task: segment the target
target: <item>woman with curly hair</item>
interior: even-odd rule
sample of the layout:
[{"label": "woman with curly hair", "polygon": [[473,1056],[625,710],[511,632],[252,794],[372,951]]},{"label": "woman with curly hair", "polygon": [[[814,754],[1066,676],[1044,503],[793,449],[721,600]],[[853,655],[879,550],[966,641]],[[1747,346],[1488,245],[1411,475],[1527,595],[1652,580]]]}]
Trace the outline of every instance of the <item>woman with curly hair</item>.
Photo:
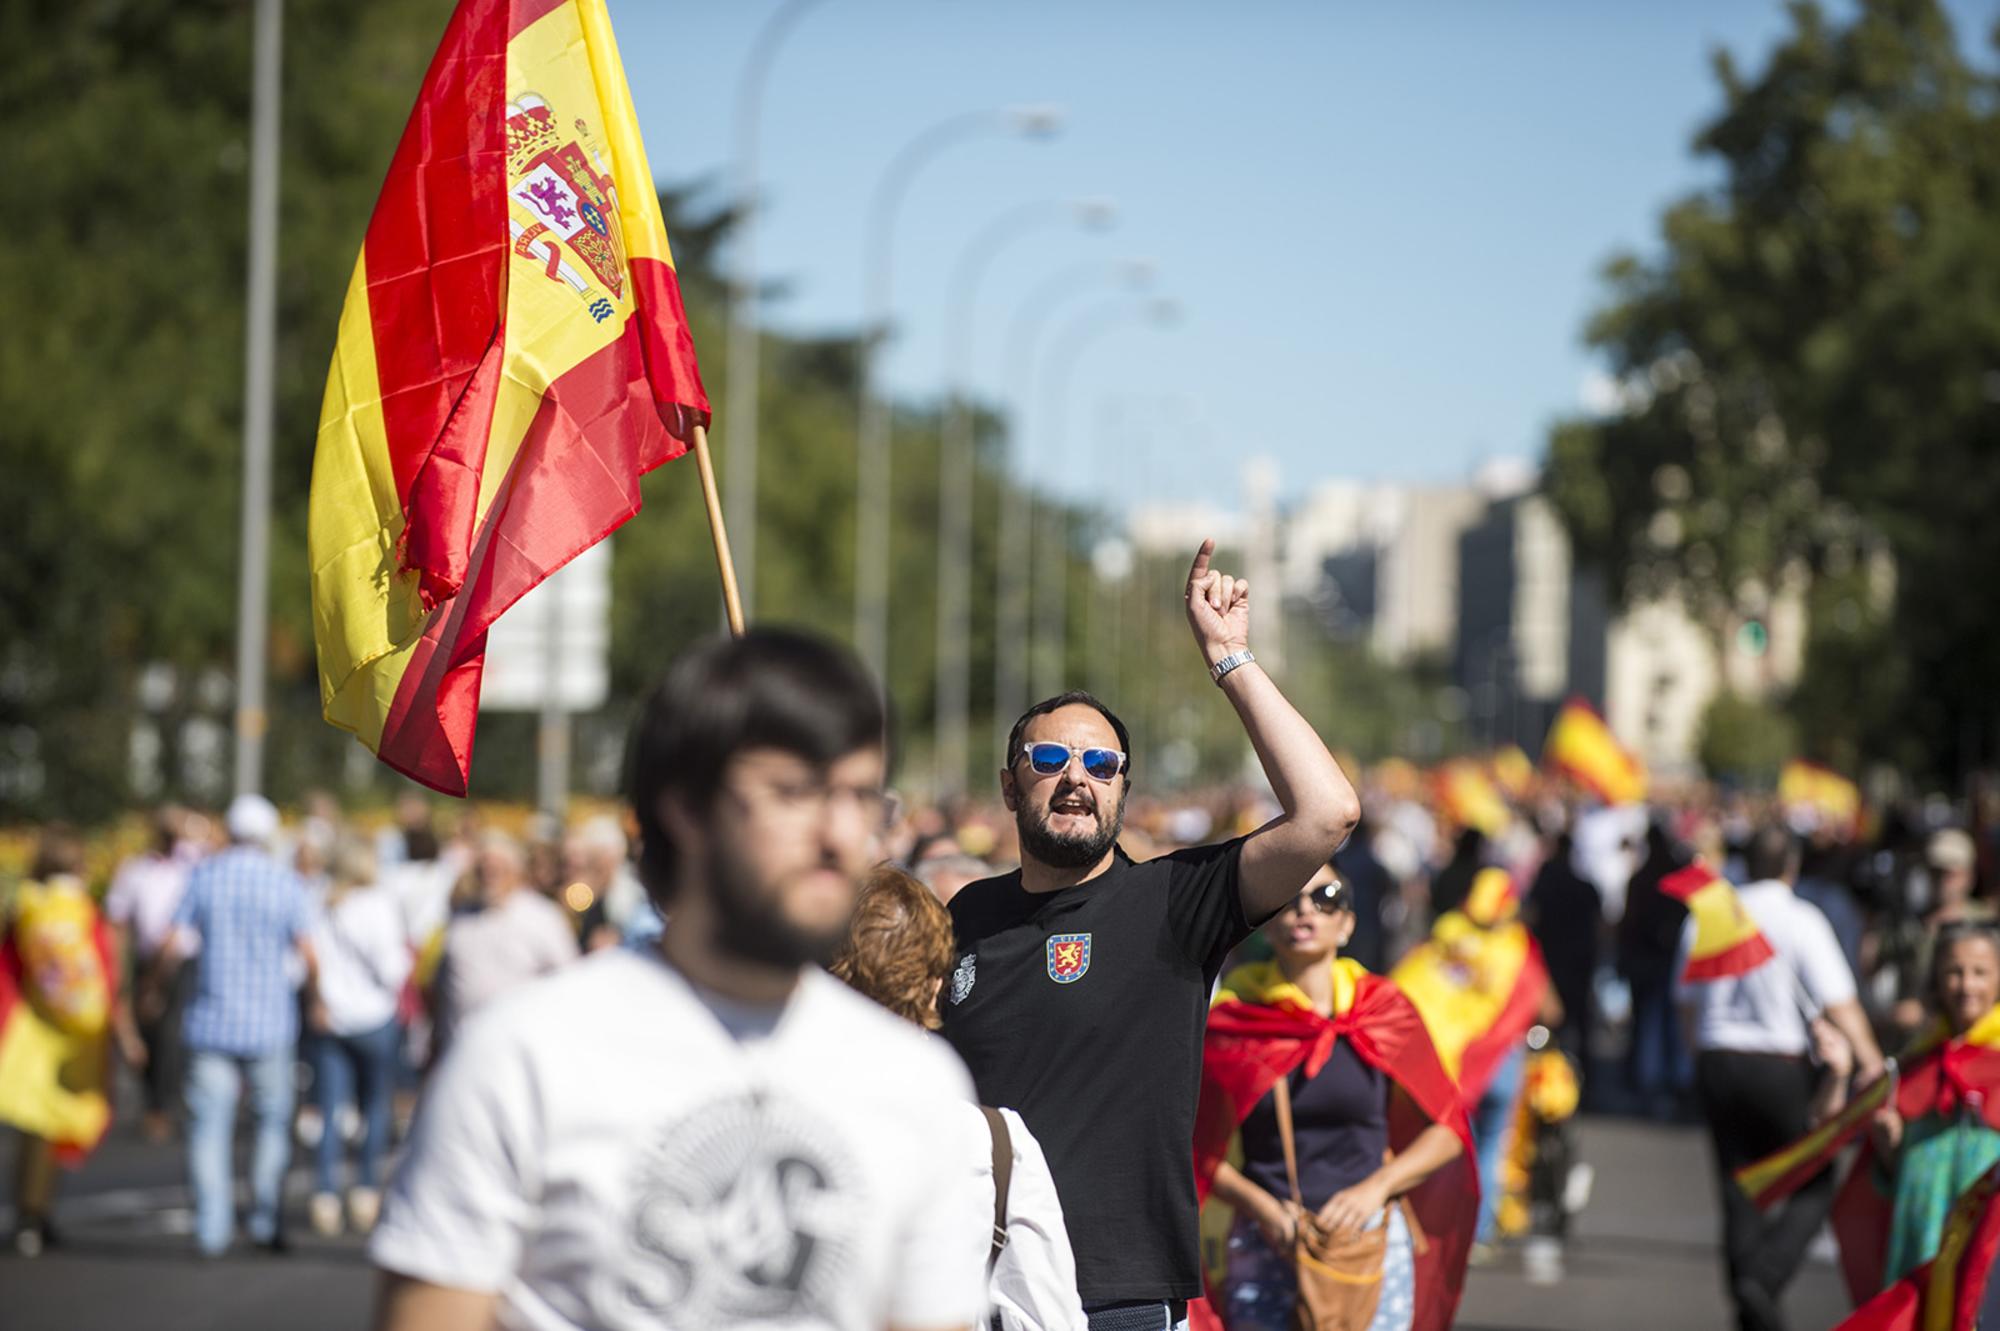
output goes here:
[{"label": "woman with curly hair", "polygon": [[[1075,1266],[1057,1192],[1041,1148],[1015,1110],[998,1109],[995,1118],[968,1104],[963,1122],[964,1154],[978,1201],[995,1219],[995,1245],[988,1269],[989,1324],[1015,1331],[1084,1331],[1086,1321],[1076,1288]],[[858,897],[847,940],[830,968],[834,974],[863,995],[929,1031],[939,1029],[938,994],[954,963],[955,944],[950,916],[928,889],[911,876],[886,864],[871,872]]]}]

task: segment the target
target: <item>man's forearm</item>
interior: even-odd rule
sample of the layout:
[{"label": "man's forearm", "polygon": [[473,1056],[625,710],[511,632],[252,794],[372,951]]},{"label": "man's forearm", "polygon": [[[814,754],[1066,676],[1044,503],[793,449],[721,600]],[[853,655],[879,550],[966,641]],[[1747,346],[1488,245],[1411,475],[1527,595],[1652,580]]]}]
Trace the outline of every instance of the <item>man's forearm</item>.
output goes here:
[{"label": "man's forearm", "polygon": [[1854,1051],[1856,1071],[1863,1080],[1870,1079],[1884,1067],[1884,1059],[1865,1014],[1858,1003],[1851,1000],[1827,1005],[1825,1015],[1848,1041]]}]

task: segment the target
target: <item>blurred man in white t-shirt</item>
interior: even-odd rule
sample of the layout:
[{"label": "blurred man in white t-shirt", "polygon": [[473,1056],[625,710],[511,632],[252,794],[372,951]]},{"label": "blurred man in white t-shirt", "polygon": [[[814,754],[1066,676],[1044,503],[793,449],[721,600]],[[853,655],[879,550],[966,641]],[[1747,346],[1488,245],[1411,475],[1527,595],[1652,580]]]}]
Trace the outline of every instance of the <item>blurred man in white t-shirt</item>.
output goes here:
[{"label": "blurred man in white t-shirt", "polygon": [[432,1081],[370,1252],[386,1275],[377,1325],[385,1331],[759,1326],[918,1331],[969,1327],[981,1315],[991,1216],[942,1183],[962,1172],[956,1129],[971,1082],[953,1053],[818,970],[844,937],[858,887],[886,821],[884,717],[876,684],[850,653],[801,634],[760,630],[698,647],[680,658],[642,712],[632,743],[631,793],[641,832],[641,877],[670,922],[656,952],[608,949],[499,999],[468,1022]]},{"label": "blurred man in white t-shirt", "polygon": [[[1773,824],[1755,831],[1744,853],[1749,884],[1738,891],[1739,902],[1776,953],[1770,961],[1738,977],[1676,986],[1691,1027],[1699,1098],[1711,1131],[1724,1213],[1725,1254],[1729,1287],[1741,1331],[1783,1331],[1780,1299],[1831,1205],[1835,1179],[1829,1169],[1767,1214],[1760,1212],[1733,1181],[1733,1172],[1789,1144],[1807,1131],[1818,1075],[1811,1058],[1816,1039],[1844,1039],[1853,1049],[1857,1077],[1863,1083],[1881,1071],[1883,1059],[1857,998],[1855,979],[1825,914],[1793,892],[1800,866],[1800,844],[1785,827]],[[1694,934],[1691,920],[1684,929],[1673,974],[1682,975]]]}]

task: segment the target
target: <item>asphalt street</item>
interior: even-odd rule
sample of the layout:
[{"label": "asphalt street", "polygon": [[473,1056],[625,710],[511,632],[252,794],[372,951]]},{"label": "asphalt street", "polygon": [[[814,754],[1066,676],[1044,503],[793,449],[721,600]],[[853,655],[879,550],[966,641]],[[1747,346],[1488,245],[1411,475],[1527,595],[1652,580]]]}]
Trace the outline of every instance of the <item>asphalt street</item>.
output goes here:
[{"label": "asphalt street", "polygon": [[[0,1327],[8,1331],[269,1331],[346,1331],[367,1325],[374,1282],[359,1241],[315,1239],[303,1224],[306,1177],[295,1170],[290,1189],[294,1250],[282,1258],[246,1252],[206,1263],[193,1256],[188,1195],[179,1148],[141,1143],[128,1126],[118,1130],[82,1172],[66,1180],[58,1215],[63,1244],[33,1260],[0,1255]],[[1591,1119],[1582,1126],[1583,1157],[1596,1167],[1595,1193],[1570,1240],[1559,1284],[1529,1283],[1514,1252],[1469,1276],[1458,1325],[1468,1331],[1677,1331],[1730,1325],[1721,1285],[1714,1189],[1704,1142],[1696,1129]],[[1786,1297],[1796,1331],[1831,1327],[1847,1308],[1832,1266],[1809,1262]]]}]

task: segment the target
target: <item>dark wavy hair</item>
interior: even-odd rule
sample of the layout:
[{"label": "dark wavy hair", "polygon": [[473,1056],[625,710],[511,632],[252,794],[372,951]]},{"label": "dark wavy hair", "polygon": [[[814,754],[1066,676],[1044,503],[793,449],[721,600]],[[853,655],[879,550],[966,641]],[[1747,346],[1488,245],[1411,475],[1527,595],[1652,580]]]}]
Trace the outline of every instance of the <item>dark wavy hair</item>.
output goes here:
[{"label": "dark wavy hair", "polygon": [[847,939],[830,967],[832,973],[860,993],[893,1012],[930,1030],[941,1025],[935,997],[939,982],[951,969],[955,953],[954,931],[948,911],[920,881],[893,866],[883,865],[870,872],[858,897]]},{"label": "dark wavy hair", "polygon": [[657,906],[665,911],[676,887],[677,856],[658,809],[663,798],[672,794],[698,813],[709,811],[730,758],[749,748],[774,748],[794,753],[819,769],[863,748],[888,747],[886,710],[875,680],[851,650],[817,636],[789,629],[754,628],[739,638],[719,637],[702,641],[676,659],[642,706],[630,738],[628,791],[639,829],[638,873]]}]

